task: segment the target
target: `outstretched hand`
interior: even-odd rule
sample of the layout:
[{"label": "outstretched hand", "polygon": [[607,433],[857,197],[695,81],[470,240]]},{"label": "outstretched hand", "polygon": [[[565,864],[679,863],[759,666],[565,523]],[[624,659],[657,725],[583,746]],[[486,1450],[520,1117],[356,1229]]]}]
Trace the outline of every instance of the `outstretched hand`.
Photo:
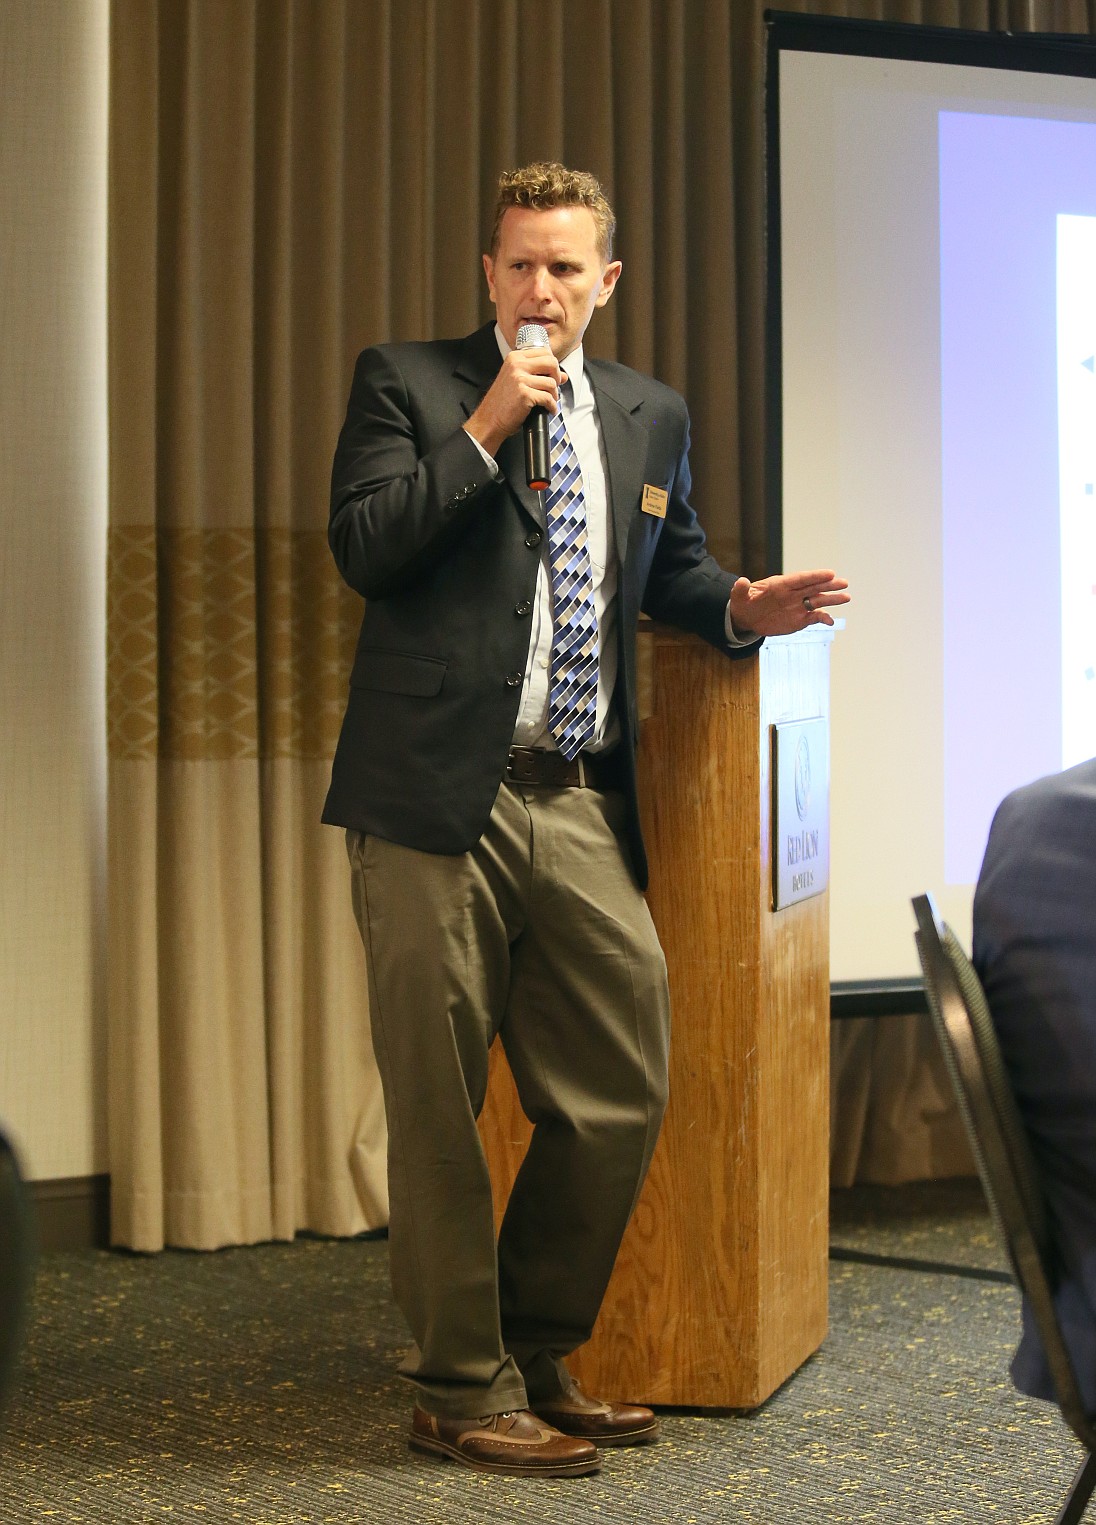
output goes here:
[{"label": "outstretched hand", "polygon": [[740,576],[730,591],[730,613],[735,632],[742,637],[791,634],[813,624],[833,625],[834,621],[826,609],[849,602],[848,583],[830,570],[814,570],[772,576],[756,582]]}]

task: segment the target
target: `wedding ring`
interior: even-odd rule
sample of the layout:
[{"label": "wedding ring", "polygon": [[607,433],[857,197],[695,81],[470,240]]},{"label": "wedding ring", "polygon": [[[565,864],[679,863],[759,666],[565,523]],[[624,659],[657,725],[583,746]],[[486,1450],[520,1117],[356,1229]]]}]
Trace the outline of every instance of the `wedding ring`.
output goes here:
[{"label": "wedding ring", "polygon": [[810,598],[805,596],[802,601],[805,609],[809,613],[813,612],[813,606]]}]

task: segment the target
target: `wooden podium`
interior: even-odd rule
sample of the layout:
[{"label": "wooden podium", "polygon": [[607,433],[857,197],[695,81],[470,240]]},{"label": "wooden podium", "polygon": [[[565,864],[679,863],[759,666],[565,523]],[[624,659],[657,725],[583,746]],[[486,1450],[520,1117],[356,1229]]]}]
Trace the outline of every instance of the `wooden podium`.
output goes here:
[{"label": "wooden podium", "polygon": [[[641,800],[652,877],[648,900],[668,961],[673,1025],[669,1108],[645,1187],[626,1235],[593,1338],[568,1363],[590,1392],[604,1396],[669,1406],[751,1408],[765,1400],[823,1341],[827,1319],[829,1030],[828,895],[824,892],[774,912],[771,898],[772,724],[829,716],[829,628],[766,641],[757,657],[731,662],[698,640],[659,625],[640,627]],[[529,1136],[500,1044],[496,1043],[482,1128],[499,1217]]]}]

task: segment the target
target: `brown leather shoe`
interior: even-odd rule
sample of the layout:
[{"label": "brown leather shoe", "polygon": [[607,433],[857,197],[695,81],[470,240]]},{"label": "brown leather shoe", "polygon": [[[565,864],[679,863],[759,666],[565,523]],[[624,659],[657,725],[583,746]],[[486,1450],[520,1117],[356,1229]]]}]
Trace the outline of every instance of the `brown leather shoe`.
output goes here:
[{"label": "brown leather shoe", "polygon": [[414,1450],[438,1454],[474,1468],[512,1475],[552,1477],[581,1475],[597,1471],[602,1461],[595,1445],[587,1439],[568,1437],[527,1410],[509,1412],[464,1419],[453,1419],[431,1415],[416,1407],[413,1417],[409,1443]]},{"label": "brown leather shoe", "polygon": [[535,1403],[536,1415],[566,1435],[585,1438],[602,1446],[621,1446],[648,1443],[657,1439],[660,1432],[660,1422],[651,1409],[642,1406],[611,1403],[594,1399],[585,1394],[576,1380],[572,1378],[567,1392],[559,1398]]}]

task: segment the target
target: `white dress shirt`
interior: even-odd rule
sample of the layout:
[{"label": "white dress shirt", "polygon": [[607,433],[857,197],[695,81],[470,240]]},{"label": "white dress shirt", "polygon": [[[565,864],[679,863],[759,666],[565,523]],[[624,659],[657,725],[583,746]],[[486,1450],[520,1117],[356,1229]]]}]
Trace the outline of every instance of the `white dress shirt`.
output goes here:
[{"label": "white dress shirt", "polygon": [[[560,363],[568,380],[559,393],[567,432],[580,466],[587,522],[587,538],[593,585],[593,599],[598,628],[599,669],[594,740],[584,751],[605,751],[619,741],[619,723],[610,707],[617,677],[618,654],[616,637],[618,566],[608,495],[608,473],[595,397],[584,364],[581,344]],[[514,736],[514,745],[552,749],[557,746],[547,729],[552,622],[548,541],[545,535],[538,571],[529,648]],[[725,623],[729,644],[746,644],[732,630],[728,605]],[[473,436],[469,436],[497,477],[498,465]],[[496,323],[495,336],[504,359],[510,348]]]}]

